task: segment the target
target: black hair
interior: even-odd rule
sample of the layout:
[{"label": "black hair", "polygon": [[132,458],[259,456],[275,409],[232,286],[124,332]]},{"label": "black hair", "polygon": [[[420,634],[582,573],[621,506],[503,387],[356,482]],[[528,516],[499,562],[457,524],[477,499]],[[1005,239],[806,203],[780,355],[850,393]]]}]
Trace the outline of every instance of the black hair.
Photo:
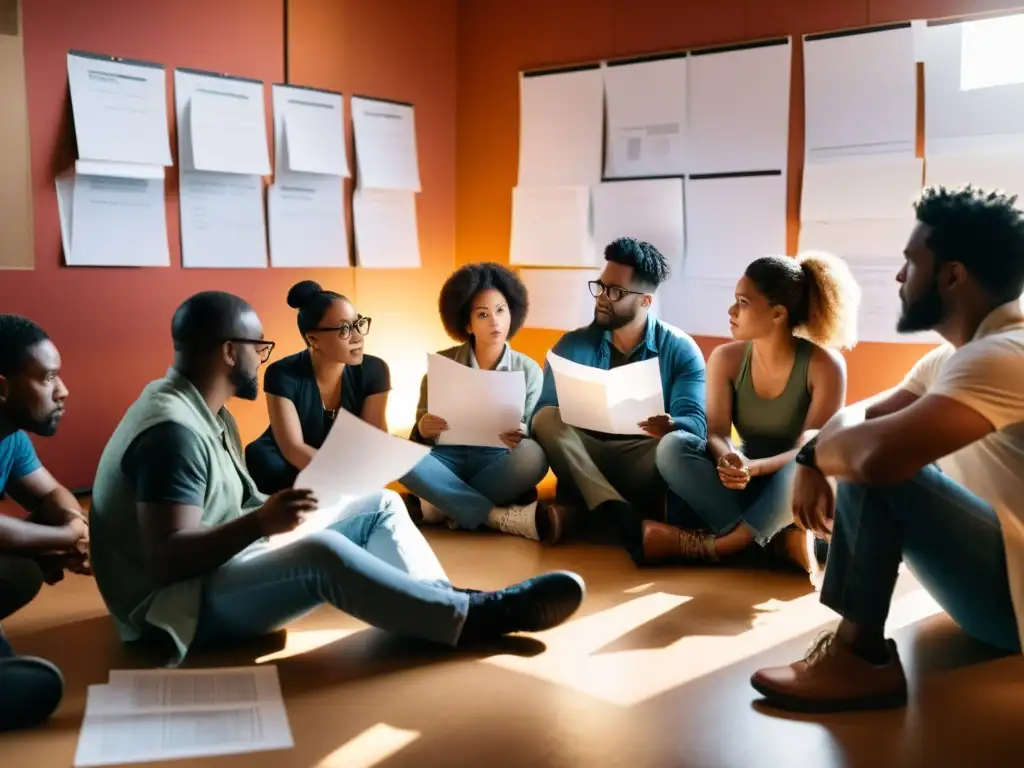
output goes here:
[{"label": "black hair", "polygon": [[785,256],[770,256],[757,259],[748,266],[744,274],[772,306],[781,306],[785,308],[790,329],[816,343],[826,347],[849,348],[855,345],[858,313],[861,291],[847,264],[840,258],[825,253],[809,253],[796,258]]},{"label": "black hair", "polygon": [[31,320],[21,316],[10,314],[0,314],[0,376],[12,376],[20,372],[29,356],[31,348],[44,341],[49,339],[47,333],[37,324]]},{"label": "black hair", "polygon": [[512,338],[522,326],[528,311],[528,294],[525,286],[516,274],[503,265],[491,262],[483,262],[466,265],[455,271],[446,281],[441,290],[439,300],[439,311],[445,330],[454,340],[465,342],[471,338],[465,327],[469,324],[473,301],[480,292],[493,288],[500,292],[506,300],[511,316],[508,338]]},{"label": "black hair", "polygon": [[241,332],[241,317],[255,310],[241,297],[222,291],[206,291],[195,294],[184,301],[176,310],[172,319],[171,330],[175,351],[186,356],[210,351],[224,341],[238,336]]},{"label": "black hair", "polygon": [[1024,290],[1024,217],[1016,205],[1017,196],[997,191],[987,191],[968,185],[962,188],[950,189],[940,186],[926,188],[914,204],[917,220],[932,228],[926,243],[936,259],[936,267],[943,262],[960,262],[984,290],[998,303],[1004,303],[1019,297]]},{"label": "black hair", "polygon": [[336,292],[323,289],[317,282],[310,280],[303,280],[292,286],[287,295],[287,302],[290,307],[298,310],[297,319],[298,328],[303,337],[308,333],[318,328],[323,317],[337,299],[348,301],[345,296]]},{"label": "black hair", "polygon": [[620,264],[633,268],[636,282],[650,289],[656,289],[667,279],[670,271],[665,258],[656,247],[649,243],[632,238],[624,237],[611,242],[605,249],[604,256],[606,261]]}]

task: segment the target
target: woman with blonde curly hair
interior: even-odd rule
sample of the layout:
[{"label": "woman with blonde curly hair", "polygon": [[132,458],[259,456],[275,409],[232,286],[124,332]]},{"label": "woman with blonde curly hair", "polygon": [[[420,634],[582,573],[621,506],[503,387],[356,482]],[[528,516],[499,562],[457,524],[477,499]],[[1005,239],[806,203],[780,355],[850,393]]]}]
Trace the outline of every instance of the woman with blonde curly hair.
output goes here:
[{"label": "woman with blonde curly hair", "polygon": [[[844,405],[846,390],[845,363],[837,350],[854,346],[860,290],[844,260],[825,254],[809,254],[796,258],[773,256],[751,262],[736,287],[735,302],[729,309],[731,333],[736,341],[719,346],[711,353],[707,367],[707,441],[677,431],[662,439],[677,442],[676,450],[658,451],[659,470],[673,493],[684,501],[712,532],[688,530],[652,521],[644,522],[642,539],[646,562],[683,559],[715,561],[741,551],[755,543],[763,547],[781,532],[786,532],[772,544],[810,573],[817,571],[812,537],[792,526],[791,482],[797,450]],[[743,444],[735,447],[731,438],[734,427]]]}]

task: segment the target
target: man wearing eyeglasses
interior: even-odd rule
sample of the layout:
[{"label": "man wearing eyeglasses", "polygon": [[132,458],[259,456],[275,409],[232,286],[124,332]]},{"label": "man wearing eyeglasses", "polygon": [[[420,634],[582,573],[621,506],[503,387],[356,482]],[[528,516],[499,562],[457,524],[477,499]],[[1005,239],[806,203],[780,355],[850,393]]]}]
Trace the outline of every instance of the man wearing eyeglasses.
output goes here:
[{"label": "man wearing eyeglasses", "polygon": [[[705,439],[705,363],[699,348],[690,336],[650,315],[654,294],[670,273],[664,257],[652,244],[624,237],[605,247],[605,266],[599,279],[588,284],[596,304],[593,324],[565,334],[553,348],[554,354],[580,364],[605,370],[655,357],[659,358],[666,414],[653,414],[639,425],[648,437],[609,435],[571,427],[561,420],[553,374],[549,364],[545,368],[544,386],[533,422],[534,435],[544,448],[559,482],[559,496],[579,495],[588,511],[609,516],[618,523],[621,540],[637,563],[643,558],[640,525],[642,517],[662,516],[654,508],[664,498],[665,486],[657,467],[658,454],[672,448],[660,440],[675,431]],[[575,517],[571,506],[562,505],[559,511],[567,520]]]},{"label": "man wearing eyeglasses", "polygon": [[165,377],[149,384],[124,416],[102,453],[96,477],[90,523],[93,568],[100,591],[124,641],[171,640],[176,664],[195,646],[267,634],[326,602],[381,629],[450,645],[493,639],[510,632],[542,630],[560,624],[578,608],[586,591],[578,575],[567,573],[546,574],[494,593],[454,589],[396,492],[382,491],[353,500],[335,523],[278,548],[265,546],[267,537],[293,530],[318,504],[310,490],[288,488],[266,498],[258,490],[245,465],[236,424],[225,406],[230,398],[256,399],[259,367],[274,350],[254,310],[238,296],[212,291],[194,295],[180,306],[171,322],[176,361]]}]

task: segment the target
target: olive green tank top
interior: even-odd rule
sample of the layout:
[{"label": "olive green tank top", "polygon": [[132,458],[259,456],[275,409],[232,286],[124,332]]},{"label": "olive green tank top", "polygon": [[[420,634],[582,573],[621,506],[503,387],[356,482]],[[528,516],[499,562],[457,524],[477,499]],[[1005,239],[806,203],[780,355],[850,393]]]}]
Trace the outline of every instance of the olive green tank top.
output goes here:
[{"label": "olive green tank top", "polygon": [[743,443],[744,453],[750,458],[763,458],[785,452],[793,448],[803,431],[811,400],[808,382],[809,366],[814,349],[814,344],[804,339],[797,339],[796,354],[791,373],[783,391],[776,398],[764,398],[758,395],[754,388],[751,370],[753,343],[748,343],[740,370],[734,382],[733,424]]}]

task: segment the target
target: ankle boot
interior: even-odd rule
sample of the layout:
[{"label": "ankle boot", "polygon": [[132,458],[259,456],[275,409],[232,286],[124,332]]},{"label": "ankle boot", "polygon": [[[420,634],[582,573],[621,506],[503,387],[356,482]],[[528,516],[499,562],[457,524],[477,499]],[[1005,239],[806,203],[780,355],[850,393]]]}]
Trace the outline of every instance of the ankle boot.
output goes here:
[{"label": "ankle boot", "polygon": [[645,563],[654,563],[679,560],[700,560],[714,562],[718,559],[715,548],[715,539],[713,535],[698,531],[677,528],[673,526],[646,519],[641,525],[643,558]]}]

